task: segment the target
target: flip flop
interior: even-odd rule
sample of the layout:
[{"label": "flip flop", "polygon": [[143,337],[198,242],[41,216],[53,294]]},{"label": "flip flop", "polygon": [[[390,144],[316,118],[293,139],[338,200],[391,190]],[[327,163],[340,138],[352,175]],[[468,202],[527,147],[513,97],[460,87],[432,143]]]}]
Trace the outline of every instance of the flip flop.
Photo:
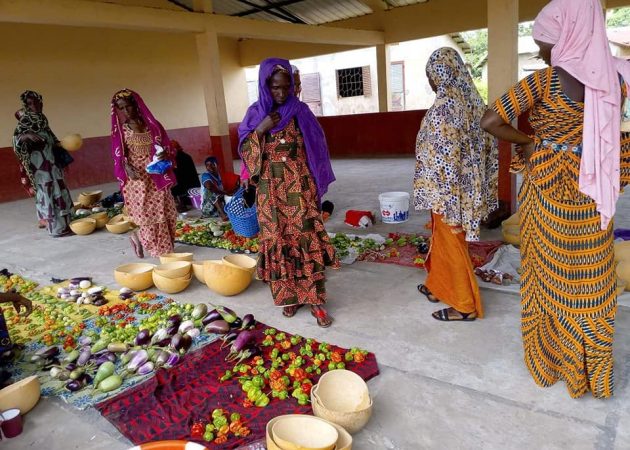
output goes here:
[{"label": "flip flop", "polygon": [[[438,303],[440,302],[429,290],[424,284],[419,284],[417,287],[418,291],[422,294],[426,296],[427,300],[432,303]],[[431,296],[432,297],[434,298],[432,300]]]},{"label": "flip flop", "polygon": [[300,308],[304,306],[305,305],[298,304],[297,305],[293,305],[285,306],[283,309],[283,315],[288,318],[290,318],[294,316]]},{"label": "flip flop", "polygon": [[[475,312],[467,313],[462,313],[458,311],[453,308],[446,308],[432,313],[432,317],[437,320],[442,321],[475,321],[477,317]],[[449,310],[455,311],[461,316],[458,318],[451,318],[449,315]],[[474,315],[474,318],[469,316]]]},{"label": "flip flop", "polygon": [[[317,309],[311,309],[311,312],[312,316],[316,318],[318,326],[322,327],[323,328],[327,328],[331,326],[334,320],[327,312],[326,310],[320,307],[317,307]],[[327,324],[323,322],[324,319],[328,319],[331,321]]]}]

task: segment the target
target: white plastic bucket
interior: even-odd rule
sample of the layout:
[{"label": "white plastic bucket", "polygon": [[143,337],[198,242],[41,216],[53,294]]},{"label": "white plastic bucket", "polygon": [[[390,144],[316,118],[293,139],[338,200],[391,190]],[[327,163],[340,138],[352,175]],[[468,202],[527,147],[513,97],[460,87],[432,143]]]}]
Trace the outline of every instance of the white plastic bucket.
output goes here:
[{"label": "white plastic bucket", "polygon": [[385,223],[402,223],[407,221],[409,217],[409,211],[410,195],[406,192],[387,192],[379,195],[379,199],[381,212],[382,222]]}]

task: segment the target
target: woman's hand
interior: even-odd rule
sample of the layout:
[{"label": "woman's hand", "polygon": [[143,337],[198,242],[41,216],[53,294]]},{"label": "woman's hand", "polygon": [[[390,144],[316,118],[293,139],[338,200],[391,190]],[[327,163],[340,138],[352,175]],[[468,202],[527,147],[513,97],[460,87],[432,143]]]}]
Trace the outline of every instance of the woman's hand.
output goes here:
[{"label": "woman's hand", "polygon": [[241,179],[240,182],[240,186],[243,190],[247,190],[249,186],[249,178],[245,178],[247,179]]},{"label": "woman's hand", "polygon": [[45,142],[44,138],[43,138],[37,134],[32,132],[29,132],[22,134],[19,139],[20,143],[31,144],[36,146],[40,146]]},{"label": "woman's hand", "polygon": [[20,314],[24,309],[25,313],[22,315],[27,316],[32,313],[32,302],[28,299],[18,294],[18,297],[13,301],[13,305],[17,313]]},{"label": "woman's hand", "polygon": [[281,116],[277,111],[273,111],[263,119],[256,129],[257,135],[264,135],[278,124],[281,118]]}]

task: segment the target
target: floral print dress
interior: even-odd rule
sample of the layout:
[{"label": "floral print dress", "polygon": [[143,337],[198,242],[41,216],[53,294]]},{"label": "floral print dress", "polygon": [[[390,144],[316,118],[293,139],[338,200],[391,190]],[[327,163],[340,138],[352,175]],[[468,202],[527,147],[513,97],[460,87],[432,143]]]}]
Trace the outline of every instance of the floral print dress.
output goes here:
[{"label": "floral print dress", "polygon": [[140,227],[139,237],[143,247],[154,257],[172,252],[176,228],[177,214],[175,203],[170,189],[158,190],[146,170],[146,166],[150,163],[153,141],[150,132],[139,133],[132,130],[128,125],[124,125],[123,130],[125,146],[127,150],[127,160],[138,176],[138,179],[128,179],[123,188],[123,194],[126,206],[134,223]]},{"label": "floral print dress", "polygon": [[335,252],[324,227],[315,184],[307,163],[303,137],[294,119],[282,130],[274,134],[267,134],[262,144],[254,131],[241,147],[241,155],[249,171],[252,182],[257,181],[257,209],[260,228],[260,244],[258,274],[262,280],[270,283],[271,291],[276,306],[291,306],[300,304],[321,305],[326,302],[325,278],[324,273],[326,266],[339,267]]}]

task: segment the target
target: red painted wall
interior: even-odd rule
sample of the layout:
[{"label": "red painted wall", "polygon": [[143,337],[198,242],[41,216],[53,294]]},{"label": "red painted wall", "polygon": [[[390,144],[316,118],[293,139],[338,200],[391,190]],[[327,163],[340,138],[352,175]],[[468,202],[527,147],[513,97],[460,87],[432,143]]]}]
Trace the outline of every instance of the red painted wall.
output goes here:
[{"label": "red painted wall", "polygon": [[[330,152],[333,158],[346,157],[374,156],[386,157],[397,156],[410,156],[414,154],[416,137],[422,120],[426,113],[425,109],[399,112],[362,114],[352,115],[320,117],[318,119],[325,133]],[[238,144],[237,123],[230,125],[230,134],[233,157],[238,158],[237,148]]]},{"label": "red painted wall", "polygon": [[[113,163],[111,157],[111,143],[110,136],[84,139],[82,148],[72,154],[75,160],[66,173],[66,182],[71,189],[92,185],[116,181],[113,174]],[[19,172],[19,166],[12,148],[0,148],[0,159],[4,163],[0,165],[0,202],[9,201],[27,197],[26,191],[21,187]],[[191,155],[197,164],[202,164],[204,159],[213,152],[207,126],[182,129],[167,130],[169,137],[179,142],[187,153]]]}]

